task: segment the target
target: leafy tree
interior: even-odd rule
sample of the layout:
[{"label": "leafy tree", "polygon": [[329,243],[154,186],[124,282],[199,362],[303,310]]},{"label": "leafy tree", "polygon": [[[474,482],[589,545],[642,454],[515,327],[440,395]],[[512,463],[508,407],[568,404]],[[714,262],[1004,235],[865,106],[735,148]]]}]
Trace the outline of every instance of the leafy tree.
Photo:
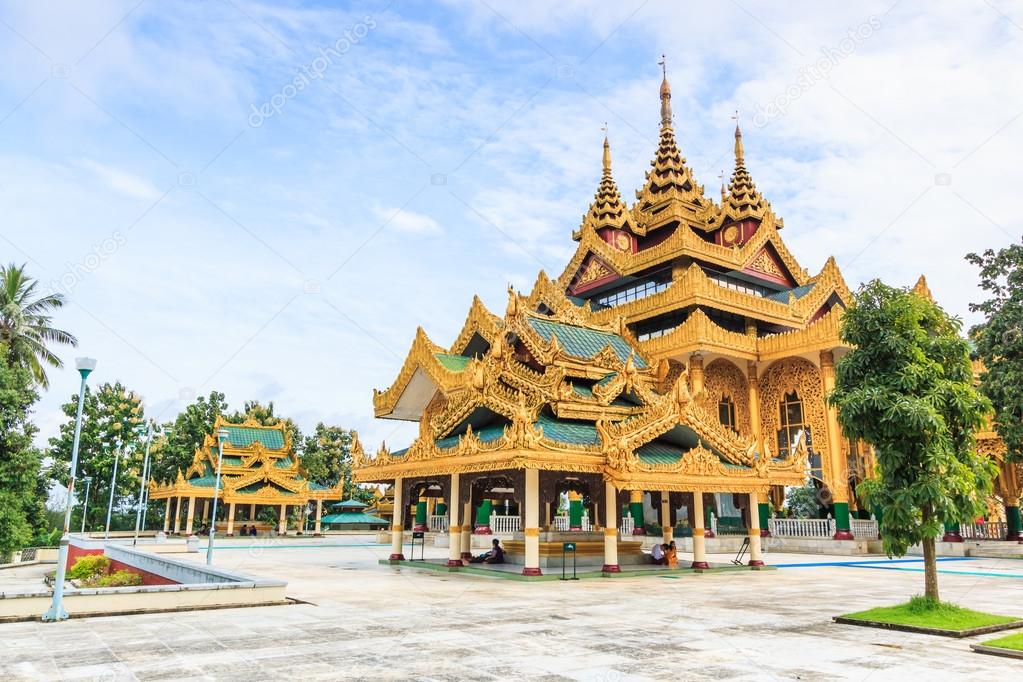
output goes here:
[{"label": "leafy tree", "polygon": [[372,492],[355,485],[352,480],[352,459],[351,448],[356,432],[336,426],[329,426],[322,423],[317,424],[313,433],[305,438],[303,445],[302,467],[307,478],[312,481],[331,488],[339,482],[343,482],[343,498],[368,502],[372,500]]},{"label": "leafy tree", "polygon": [[217,416],[224,414],[228,407],[223,392],[211,391],[208,397],[201,396],[177,415],[174,421],[164,425],[163,434],[154,440],[151,450],[151,457],[153,461],[151,477],[158,481],[172,481],[176,478],[178,469],[184,471],[191,464],[195,450],[202,445],[204,437],[212,432]]},{"label": "leafy tree", "polygon": [[786,505],[792,518],[807,519],[819,518],[821,509],[819,489],[812,481],[803,486],[789,488],[786,495]]},{"label": "leafy tree", "polygon": [[0,343],[0,562],[7,562],[13,552],[29,544],[33,536],[33,523],[43,516],[42,509],[45,500],[39,498],[38,488],[41,454],[32,444],[37,429],[29,420],[30,408],[38,398],[31,370],[26,367],[9,364],[6,348]]},{"label": "leafy tree", "polygon": [[285,432],[290,435],[292,442],[297,449],[303,441],[301,431],[295,422],[289,418],[276,416],[273,400],[264,405],[258,401],[245,401],[243,411],[236,411],[226,419],[230,422],[240,423],[250,419],[264,426],[270,426],[282,423],[285,427]]},{"label": "leafy tree", "polygon": [[880,508],[884,519],[881,529],[886,554],[902,556],[913,544],[922,543],[925,562],[925,596],[935,602],[939,600],[934,541],[944,522],[957,522],[981,512],[994,475],[992,465],[975,451],[974,431],[982,425],[991,404],[974,388],[968,343],[959,335],[961,324],[932,301],[904,289],[893,288],[875,280],[860,287],[854,304],[843,317],[842,340],[854,348],[836,364],[836,387],[828,401],[837,406],[840,423],[846,437],[862,440],[876,447],[878,476],[859,485],[858,491],[869,506]]},{"label": "leafy tree", "polygon": [[38,296],[38,282],[25,274],[25,266],[0,266],[0,345],[4,345],[6,358],[9,365],[28,368],[38,384],[45,388],[49,385],[44,366],[59,368],[64,364],[48,347],[52,344],[78,345],[76,338],[69,333],[50,326],[51,320],[49,313],[64,306],[64,298],[60,293]]},{"label": "leafy tree", "polygon": [[[80,478],[87,475],[93,477],[89,492],[87,528],[103,527],[108,506],[115,456],[120,452],[114,500],[115,512],[123,503],[125,497],[137,497],[147,429],[141,398],[118,382],[102,384],[95,392],[87,390],[85,400],[79,451],[79,485],[75,495],[86,493]],[[49,455],[55,460],[50,474],[59,484],[66,485],[68,481],[78,396],[74,395],[70,401],[61,407],[68,419],[60,427],[59,435],[50,439]]]},{"label": "leafy tree", "polygon": [[[985,370],[981,377],[981,390],[990,400],[994,409],[994,427],[1006,446],[1006,458],[1009,463],[1023,461],[1023,350],[1023,245],[1015,244],[997,251],[989,249],[980,254],[970,253],[966,259],[980,268],[981,288],[989,294],[988,300],[970,306],[971,311],[984,313],[986,321],[972,328],[971,335],[975,342],[977,357],[984,362]],[[1018,501],[1006,499],[1005,504],[1011,532],[1020,530]]]}]

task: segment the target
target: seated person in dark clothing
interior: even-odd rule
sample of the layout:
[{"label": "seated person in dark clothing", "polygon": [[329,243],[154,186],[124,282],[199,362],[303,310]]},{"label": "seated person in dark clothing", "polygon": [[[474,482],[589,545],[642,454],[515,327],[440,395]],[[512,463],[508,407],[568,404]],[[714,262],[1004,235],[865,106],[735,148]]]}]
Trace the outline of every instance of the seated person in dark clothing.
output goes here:
[{"label": "seated person in dark clothing", "polygon": [[500,540],[496,538],[492,542],[492,546],[491,550],[475,557],[469,560],[463,560],[463,564],[474,563],[501,564],[504,562],[504,551],[500,544]]},{"label": "seated person in dark clothing", "polygon": [[252,525],[250,529],[249,535],[253,537],[257,537],[257,529],[255,525]]}]

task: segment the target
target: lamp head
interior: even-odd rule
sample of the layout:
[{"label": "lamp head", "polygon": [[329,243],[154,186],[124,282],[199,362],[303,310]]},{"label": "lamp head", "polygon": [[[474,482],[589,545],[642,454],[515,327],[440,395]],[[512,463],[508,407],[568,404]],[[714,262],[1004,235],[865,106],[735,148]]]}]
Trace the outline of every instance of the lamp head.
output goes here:
[{"label": "lamp head", "polygon": [[82,480],[87,484],[91,482],[92,478],[91,476],[84,476]]},{"label": "lamp head", "polygon": [[97,363],[96,358],[80,357],[76,359],[76,368],[84,380],[95,368]]},{"label": "lamp head", "polygon": [[220,442],[223,442],[227,440],[229,436],[229,431],[225,429],[220,429],[217,434]]}]

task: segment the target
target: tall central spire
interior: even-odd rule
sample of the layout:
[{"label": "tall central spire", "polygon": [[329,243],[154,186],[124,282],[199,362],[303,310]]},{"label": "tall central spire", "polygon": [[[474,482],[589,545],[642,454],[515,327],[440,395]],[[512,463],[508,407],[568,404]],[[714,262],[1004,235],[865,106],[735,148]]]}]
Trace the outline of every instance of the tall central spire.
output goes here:
[{"label": "tall central spire", "polygon": [[659,63],[662,67],[662,83],[660,87],[661,113],[661,126],[671,126],[672,122],[671,99],[671,95],[670,86],[667,80],[666,73],[666,56],[662,54],[662,58]]},{"label": "tall central spire", "polygon": [[[728,187],[727,195],[723,194],[721,209],[708,221],[708,227],[716,228],[731,222],[737,222],[751,218],[762,222],[772,211],[770,205],[758,190],[745,165],[744,156],[744,149],[741,129],[738,123],[738,112],[735,113],[736,124],[734,148],[735,166]],[[777,227],[781,228],[781,221],[777,219]]]}]

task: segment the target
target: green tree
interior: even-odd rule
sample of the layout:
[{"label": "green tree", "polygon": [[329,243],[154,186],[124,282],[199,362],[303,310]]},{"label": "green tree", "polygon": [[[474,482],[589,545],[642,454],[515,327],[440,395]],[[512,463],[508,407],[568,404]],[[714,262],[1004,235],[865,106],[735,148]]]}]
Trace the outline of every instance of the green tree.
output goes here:
[{"label": "green tree", "polygon": [[962,323],[948,315],[932,301],[904,289],[893,288],[875,280],[860,287],[854,305],[843,315],[842,340],[854,348],[836,364],[836,388],[827,399],[838,408],[839,420],[845,435],[874,445],[877,457],[877,477],[861,484],[857,490],[869,506],[880,508],[884,520],[880,530],[887,555],[900,557],[917,542],[923,545],[925,565],[925,598],[939,601],[934,537],[942,530],[942,522],[958,522],[982,511],[994,472],[990,463],[976,452],[974,431],[982,425],[991,405],[974,387],[968,344],[959,334]]},{"label": "green tree", "polygon": [[[114,499],[115,513],[122,505],[127,497],[136,498],[138,494],[139,478],[143,460],[147,428],[141,398],[118,382],[102,384],[95,392],[87,390],[85,400],[79,451],[79,481],[76,495],[86,493],[80,477],[91,476],[86,527],[94,529],[103,526],[108,505],[115,457],[120,453]],[[74,395],[61,409],[68,418],[60,427],[59,435],[51,438],[49,454],[55,461],[50,474],[60,484],[67,486],[78,398]]]},{"label": "green tree", "polygon": [[786,496],[786,505],[792,518],[807,519],[819,518],[821,509],[819,488],[813,482],[809,482],[801,487],[793,487],[788,489]]},{"label": "green tree", "polygon": [[305,475],[311,481],[328,487],[332,487],[343,481],[343,499],[355,499],[365,502],[372,500],[372,492],[362,489],[352,482],[352,459],[351,448],[356,434],[353,430],[349,430],[336,426],[328,426],[321,422],[316,425],[314,433],[306,437],[303,444],[301,464]]},{"label": "green tree", "polygon": [[4,346],[8,365],[27,367],[38,384],[45,388],[49,385],[44,366],[59,368],[64,364],[50,349],[51,344],[77,345],[77,339],[68,332],[52,327],[50,313],[64,305],[64,298],[60,293],[38,296],[38,282],[26,274],[24,265],[19,267],[11,264],[7,266],[0,266],[0,345]]},{"label": "green tree", "polygon": [[39,498],[38,488],[41,454],[32,444],[37,429],[29,420],[30,408],[38,398],[32,374],[27,367],[9,365],[6,348],[0,343],[0,483],[0,562],[9,561],[12,553],[30,543],[34,533],[33,521],[43,516],[41,507],[46,501]]},{"label": "green tree", "polygon": [[[986,319],[983,323],[972,328],[971,335],[976,345],[976,355],[984,364],[985,370],[981,375],[981,390],[990,400],[994,409],[994,427],[1006,446],[1006,461],[1013,462],[1023,461],[1023,347],[1023,245],[1014,244],[998,251],[988,249],[981,254],[969,253],[967,260],[980,268],[980,286],[990,297],[980,303],[970,304],[971,311],[984,313]],[[1010,537],[1019,535],[1021,523],[1019,501],[1006,499],[1005,503]]]},{"label": "green tree", "polygon": [[155,439],[151,451],[151,457],[153,461],[151,477],[158,481],[172,481],[176,478],[178,469],[184,471],[191,464],[196,449],[202,445],[204,437],[212,432],[216,418],[224,413],[228,408],[223,392],[211,391],[208,397],[201,396],[177,415],[174,421],[164,425],[162,435]]}]

